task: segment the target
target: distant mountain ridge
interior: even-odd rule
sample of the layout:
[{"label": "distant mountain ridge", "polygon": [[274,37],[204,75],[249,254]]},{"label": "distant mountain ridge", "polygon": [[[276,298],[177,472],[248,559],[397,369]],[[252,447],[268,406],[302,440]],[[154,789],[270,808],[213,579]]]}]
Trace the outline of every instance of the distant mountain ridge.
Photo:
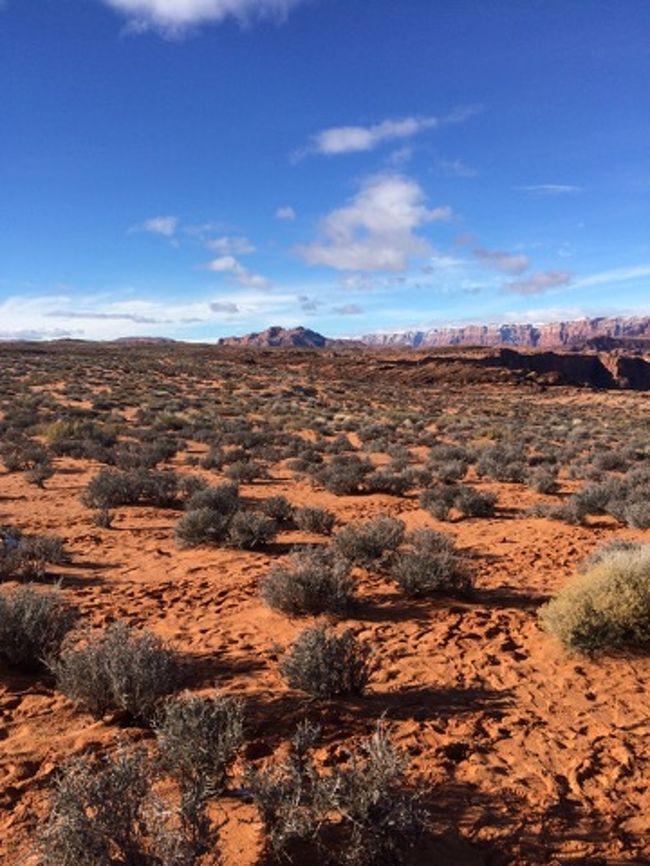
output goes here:
[{"label": "distant mountain ridge", "polygon": [[650,316],[636,317],[601,317],[543,324],[490,324],[369,334],[353,339],[332,339],[306,327],[285,328],[280,326],[272,326],[263,331],[218,339],[218,345],[223,346],[266,348],[333,348],[337,347],[408,348],[430,348],[480,346],[489,348],[510,347],[529,349],[566,349],[570,350],[591,349],[603,351],[621,348],[650,350]]},{"label": "distant mountain ridge", "polygon": [[372,347],[400,347],[423,348],[458,346],[482,346],[489,347],[510,346],[535,349],[569,349],[592,348],[605,350],[630,343],[639,343],[639,348],[650,348],[650,316],[642,317],[600,317],[537,325],[527,324],[477,325],[365,335],[358,339],[366,345]]}]

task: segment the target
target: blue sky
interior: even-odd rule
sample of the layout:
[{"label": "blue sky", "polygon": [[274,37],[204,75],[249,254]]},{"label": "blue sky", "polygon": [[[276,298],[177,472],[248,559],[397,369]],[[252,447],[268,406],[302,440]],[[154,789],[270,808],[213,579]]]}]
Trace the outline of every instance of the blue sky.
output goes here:
[{"label": "blue sky", "polygon": [[103,339],[140,333],[203,341],[278,324],[303,324],[332,336],[479,322],[547,321],[593,315],[650,313],[650,4],[643,0],[197,0],[0,0],[0,338],[74,336]]}]

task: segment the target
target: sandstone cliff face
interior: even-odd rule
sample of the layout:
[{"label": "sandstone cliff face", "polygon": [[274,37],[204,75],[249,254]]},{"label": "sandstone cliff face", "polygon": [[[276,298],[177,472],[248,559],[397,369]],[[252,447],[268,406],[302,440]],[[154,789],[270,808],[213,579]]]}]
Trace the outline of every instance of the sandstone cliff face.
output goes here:
[{"label": "sandstone cliff face", "polygon": [[484,346],[488,347],[509,346],[544,349],[570,349],[586,347],[590,341],[606,338],[612,340],[626,340],[631,339],[650,340],[650,316],[631,318],[596,318],[546,324],[537,326],[528,324],[498,325],[473,325],[457,328],[443,328],[424,331],[413,331],[368,335],[360,338],[365,344],[373,347],[410,346],[416,348],[452,346]]}]

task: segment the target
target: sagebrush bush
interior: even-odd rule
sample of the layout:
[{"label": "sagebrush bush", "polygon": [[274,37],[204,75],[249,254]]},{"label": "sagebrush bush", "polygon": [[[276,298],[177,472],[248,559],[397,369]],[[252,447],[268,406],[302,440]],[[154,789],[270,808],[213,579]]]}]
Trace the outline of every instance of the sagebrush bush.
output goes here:
[{"label": "sagebrush bush", "polygon": [[232,515],[241,508],[238,485],[230,483],[206,487],[193,493],[185,504],[185,508],[189,511],[207,508],[219,512],[224,515]]},{"label": "sagebrush bush", "polygon": [[310,548],[293,553],[286,564],[275,564],[261,584],[261,596],[270,607],[292,616],[316,615],[324,613],[339,615],[349,613],[354,603],[354,594],[355,584],[349,573],[349,567],[326,549]]},{"label": "sagebrush bush", "polygon": [[206,545],[218,546],[224,542],[227,537],[231,522],[231,515],[222,512],[208,507],[188,511],[176,524],[174,530],[175,539],[178,546],[182,548],[191,548]]},{"label": "sagebrush bush", "polygon": [[176,691],[181,683],[181,661],[177,654],[165,644],[161,638],[149,632],[137,632],[123,622],[116,622],[99,634],[89,636],[81,645],[65,649],[52,666],[60,690],[68,697],[86,709],[97,719],[109,711],[119,712],[132,721],[146,725],[150,723],[161,699]]},{"label": "sagebrush bush", "polygon": [[436,518],[443,521],[450,519],[452,510],[456,510],[461,517],[488,517],[494,515],[496,502],[496,495],[490,492],[479,491],[468,485],[460,484],[439,484],[423,491],[420,497],[420,506]]},{"label": "sagebrush bush", "polygon": [[648,649],[650,645],[650,543],[631,550],[619,550],[601,557],[582,576],[566,587],[540,611],[541,624],[570,650],[586,653],[619,649],[627,647]]},{"label": "sagebrush bush", "polygon": [[266,516],[276,520],[279,524],[288,525],[293,522],[295,510],[289,501],[282,494],[265,499],[261,505],[262,511]]},{"label": "sagebrush bush", "polygon": [[227,697],[184,696],[167,701],[154,723],[160,762],[164,769],[177,780],[188,794],[198,799],[221,792],[225,785],[232,764],[243,741],[243,706],[240,701]]},{"label": "sagebrush bush", "polygon": [[388,572],[408,596],[415,597],[436,593],[465,594],[471,589],[472,579],[469,570],[463,561],[450,538],[433,530],[421,529],[408,535],[406,549],[399,550],[391,559]]},{"label": "sagebrush bush", "polygon": [[336,518],[335,514],[324,508],[303,506],[295,509],[293,517],[296,527],[302,531],[320,534],[329,535],[332,531],[336,522]]},{"label": "sagebrush bush", "polygon": [[356,866],[391,866],[403,863],[409,859],[414,846],[426,829],[426,817],[421,804],[421,791],[409,789],[405,773],[409,763],[408,755],[393,744],[384,725],[380,723],[372,736],[351,753],[348,765],[335,769],[331,783],[332,804],[341,816],[341,827],[344,838],[341,847],[341,862]]},{"label": "sagebrush bush", "polygon": [[405,528],[403,521],[385,515],[381,515],[366,522],[352,522],[335,534],[332,544],[336,553],[349,562],[356,565],[368,566],[380,559],[388,551],[395,550],[402,542],[404,538]]},{"label": "sagebrush bush", "polygon": [[370,679],[373,669],[371,646],[366,642],[357,640],[352,630],[348,629],[339,635],[320,625],[303,631],[295,641],[281,662],[280,669],[290,687],[304,691],[315,697],[328,699],[338,696],[356,696],[362,694]]},{"label": "sagebrush bush", "polygon": [[58,654],[65,638],[74,627],[79,617],[79,610],[65,601],[58,590],[40,591],[29,585],[0,592],[0,658],[10,666],[27,671],[36,671],[46,668]]},{"label": "sagebrush bush", "polygon": [[69,559],[62,540],[58,536],[35,535],[27,535],[12,527],[0,527],[0,580],[12,579],[21,580],[37,580],[42,578],[46,575],[49,565],[66,563]]},{"label": "sagebrush bush", "polygon": [[[50,799],[50,812],[37,836],[38,866],[171,866],[216,866],[219,860],[217,847],[218,833],[207,813],[209,791],[200,799],[193,797],[191,791],[182,788],[177,796],[169,790],[168,779],[160,777],[160,766],[142,749],[127,749],[122,746],[114,756],[94,758],[83,756],[72,759],[58,772]],[[164,799],[157,789],[162,780],[165,793]]]},{"label": "sagebrush bush", "polygon": [[251,511],[238,511],[232,518],[228,529],[227,540],[229,545],[238,549],[253,550],[263,546],[273,540],[277,533],[277,525],[276,521],[259,512]]}]

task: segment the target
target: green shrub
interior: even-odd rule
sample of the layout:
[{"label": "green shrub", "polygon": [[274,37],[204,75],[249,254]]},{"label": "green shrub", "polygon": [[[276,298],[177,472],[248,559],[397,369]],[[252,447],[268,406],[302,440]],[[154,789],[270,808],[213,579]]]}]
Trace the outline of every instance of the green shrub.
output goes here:
[{"label": "green shrub", "polygon": [[189,548],[212,545],[217,546],[223,543],[227,537],[231,522],[231,515],[225,514],[221,511],[208,507],[202,507],[188,512],[177,522],[174,531],[175,539],[178,546],[182,548]]},{"label": "green shrub", "polygon": [[637,549],[617,551],[601,558],[581,577],[565,588],[550,602],[541,609],[540,618],[544,627],[555,636],[570,650],[587,653],[625,648],[647,648],[650,643],[650,544],[644,544]]},{"label": "green shrub", "polygon": [[239,511],[232,518],[228,531],[227,540],[229,545],[238,549],[253,550],[263,546],[273,540],[277,533],[277,525],[274,520],[258,512]]}]

